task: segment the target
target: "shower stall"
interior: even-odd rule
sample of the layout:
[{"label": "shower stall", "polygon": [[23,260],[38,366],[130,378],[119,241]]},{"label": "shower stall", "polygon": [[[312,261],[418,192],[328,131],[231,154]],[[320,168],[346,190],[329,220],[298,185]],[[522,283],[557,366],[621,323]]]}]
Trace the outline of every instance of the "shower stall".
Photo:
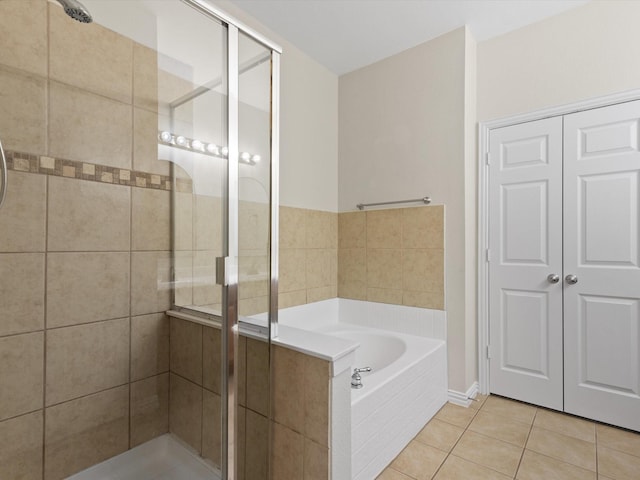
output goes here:
[{"label": "shower stall", "polygon": [[279,47],[204,0],[65,0],[1,0],[0,5],[0,140],[3,150],[0,217],[0,479],[106,478],[155,478],[266,479],[269,475],[270,429],[271,339],[277,326],[278,139]]}]

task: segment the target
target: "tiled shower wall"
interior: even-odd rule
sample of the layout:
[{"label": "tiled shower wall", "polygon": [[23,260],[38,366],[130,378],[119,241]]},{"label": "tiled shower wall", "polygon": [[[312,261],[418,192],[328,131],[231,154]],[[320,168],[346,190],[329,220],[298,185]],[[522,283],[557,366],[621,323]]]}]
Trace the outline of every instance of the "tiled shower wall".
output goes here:
[{"label": "tiled shower wall", "polygon": [[444,205],[427,206],[355,212],[340,213],[338,223],[338,297],[351,299],[444,310]]},{"label": "tiled shower wall", "polygon": [[170,254],[168,164],[157,161],[157,105],[154,78],[157,67],[154,52],[97,25],[82,26],[67,17],[60,8],[43,0],[5,0],[0,3],[0,112],[0,134],[10,162],[8,196],[0,215],[0,478],[41,478],[60,479],[167,431],[169,382],[169,322],[163,313],[170,305],[169,264]]}]

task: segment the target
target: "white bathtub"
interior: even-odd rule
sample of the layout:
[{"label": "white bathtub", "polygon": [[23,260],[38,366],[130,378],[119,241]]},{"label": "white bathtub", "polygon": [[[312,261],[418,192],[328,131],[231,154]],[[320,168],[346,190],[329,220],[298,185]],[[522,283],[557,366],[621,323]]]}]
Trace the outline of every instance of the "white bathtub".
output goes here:
[{"label": "white bathtub", "polygon": [[[355,480],[372,480],[386,467],[447,401],[447,384],[446,343],[444,338],[434,338],[365,326],[368,318],[372,325],[383,325],[400,330],[423,333],[446,331],[446,324],[429,323],[429,313],[413,308],[337,299],[327,301],[280,311],[280,323],[358,343],[359,346],[351,356],[348,375],[340,375],[338,388],[342,388],[344,382],[349,382],[352,369],[370,366],[373,371],[361,373],[363,388],[350,390],[350,408],[348,412],[341,411],[342,406],[335,399],[332,405],[332,424],[338,426],[350,417],[350,477]],[[349,476],[334,476],[335,480],[341,480]],[[388,315],[386,323],[379,315]],[[343,320],[355,320],[358,324],[350,323]]]}]

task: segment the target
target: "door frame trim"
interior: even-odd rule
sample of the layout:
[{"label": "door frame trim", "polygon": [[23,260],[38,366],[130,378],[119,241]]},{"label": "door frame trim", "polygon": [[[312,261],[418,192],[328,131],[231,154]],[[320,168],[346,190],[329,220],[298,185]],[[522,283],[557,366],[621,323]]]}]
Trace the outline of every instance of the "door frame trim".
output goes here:
[{"label": "door frame trim", "polygon": [[490,391],[489,364],[488,354],[489,342],[489,291],[487,251],[490,247],[489,236],[489,219],[488,202],[489,188],[488,181],[489,177],[488,172],[489,137],[491,130],[504,127],[578,112],[623,103],[640,100],[640,88],[609,95],[587,99],[577,102],[547,108],[478,123],[478,214],[477,223],[478,227],[477,274],[477,315],[478,323],[477,327],[478,353],[478,380],[480,393],[487,395]]}]

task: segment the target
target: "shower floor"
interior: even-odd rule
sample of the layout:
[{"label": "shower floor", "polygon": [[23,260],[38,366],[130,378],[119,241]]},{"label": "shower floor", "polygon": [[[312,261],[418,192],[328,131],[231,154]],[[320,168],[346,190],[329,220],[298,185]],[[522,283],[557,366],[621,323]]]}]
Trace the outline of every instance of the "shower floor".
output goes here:
[{"label": "shower floor", "polygon": [[66,480],[220,480],[220,472],[211,466],[169,434],[165,434],[119,455],[71,476]]}]

